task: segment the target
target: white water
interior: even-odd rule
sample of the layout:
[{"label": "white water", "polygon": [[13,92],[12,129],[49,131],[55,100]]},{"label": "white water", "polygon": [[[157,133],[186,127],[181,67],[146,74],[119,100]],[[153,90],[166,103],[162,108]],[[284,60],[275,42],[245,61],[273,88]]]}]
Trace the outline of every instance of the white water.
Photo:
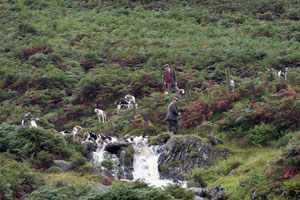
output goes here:
[{"label": "white water", "polygon": [[94,152],[93,153],[93,160],[94,164],[100,164],[104,159],[105,161],[105,154],[108,152],[104,151],[105,145],[101,145],[103,146],[96,150],[98,151]]},{"label": "white water", "polygon": [[[166,186],[173,183],[172,180],[164,179],[159,179],[158,162],[159,155],[156,151],[159,146],[154,146],[148,147],[146,140],[139,137],[132,141],[135,152],[133,164],[133,174],[134,180],[140,180],[145,182],[152,186],[159,187]],[[95,152],[93,152],[93,160],[94,164],[100,164],[104,160],[109,158],[114,160],[118,160],[117,159],[116,155],[109,153],[105,151],[105,144]]]},{"label": "white water", "polygon": [[170,180],[165,179],[163,180],[159,178],[158,163],[158,159],[159,155],[156,153],[156,149],[157,148],[153,147],[143,146],[145,147],[135,147],[134,163],[134,167],[133,174],[134,180],[141,180],[153,186],[159,187],[163,186],[167,186],[169,184],[174,183]]}]

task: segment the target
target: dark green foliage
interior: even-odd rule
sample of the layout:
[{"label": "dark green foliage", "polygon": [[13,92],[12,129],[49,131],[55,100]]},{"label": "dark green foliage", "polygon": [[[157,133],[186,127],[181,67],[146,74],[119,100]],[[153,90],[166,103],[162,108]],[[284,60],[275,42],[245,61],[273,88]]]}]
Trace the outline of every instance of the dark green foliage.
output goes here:
[{"label": "dark green foliage", "polygon": [[252,129],[250,131],[249,141],[253,144],[256,145],[264,145],[271,142],[272,140],[276,140],[280,137],[280,133],[273,124],[264,124],[265,123],[256,126]]},{"label": "dark green foliage", "polygon": [[203,176],[204,174],[203,175],[203,170],[199,169],[195,169],[197,170],[194,170],[191,176],[193,181],[199,185],[201,186],[199,187],[206,187],[207,185],[204,180]]},{"label": "dark green foliage", "polygon": [[51,165],[53,161],[53,157],[55,157],[48,152],[46,151],[40,151],[37,155],[37,166],[40,168],[49,168]]},{"label": "dark green foliage", "polygon": [[110,170],[114,169],[114,165],[115,165],[114,161],[110,159],[106,159],[101,162],[101,166],[105,167],[105,168]]},{"label": "dark green foliage", "polygon": [[[41,128],[32,128],[3,124],[0,128],[0,152],[8,152],[17,156],[18,160],[20,160],[38,156],[41,162],[47,165],[51,162],[51,157],[61,159],[68,159],[72,155],[74,151],[69,148],[66,143],[62,136],[57,134],[53,134],[48,130]],[[47,153],[50,157],[45,156]]]},{"label": "dark green foliage", "polygon": [[81,166],[85,165],[86,161],[86,158],[81,155],[80,153],[78,153],[74,154],[71,158],[71,168],[74,170],[78,169]]},{"label": "dark green foliage", "polygon": [[194,194],[190,191],[187,190],[183,188],[179,185],[173,184],[175,185],[170,185],[165,188],[165,191],[169,193],[174,197],[176,198],[174,199],[190,200],[194,199],[195,195],[196,194]]},{"label": "dark green foliage", "polygon": [[[162,95],[162,81],[163,64],[168,63],[176,70],[179,88],[190,89],[187,95],[182,97],[179,103],[182,113],[180,117],[180,134],[194,133],[196,126],[197,134],[203,137],[207,134],[217,134],[226,139],[236,139],[244,146],[251,144],[284,146],[289,138],[287,134],[299,129],[300,125],[299,83],[300,42],[299,3],[294,0],[267,0],[261,1],[233,0],[229,1],[207,0],[176,1],[172,0],[151,1],[121,0],[111,1],[101,0],[57,0],[47,1],[22,0],[18,1],[1,1],[0,6],[0,108],[0,152],[9,152],[15,156],[17,160],[30,159],[31,163],[43,168],[49,167],[52,159],[69,159],[76,151],[81,153],[72,158],[72,165],[75,170],[85,163],[86,149],[68,137],[56,135],[45,129],[54,128],[58,130],[71,129],[78,124],[97,133],[116,136],[148,134],[155,137],[166,129],[163,121],[168,104],[176,94]],[[135,110],[125,110],[117,117],[115,102],[126,94],[133,94],[139,102],[139,108]],[[32,129],[7,125],[12,124],[19,125],[26,112],[31,112],[32,116],[41,118],[37,125],[44,128]],[[287,155],[294,158],[284,164],[286,176],[294,176],[298,168],[294,167],[299,159],[294,155],[296,147],[289,146]],[[236,84],[235,90],[228,98],[225,86],[224,67],[230,67],[232,76]],[[239,161],[229,161],[211,173],[216,176],[226,176],[230,171],[239,165]],[[96,107],[105,110],[109,119],[107,123],[99,124],[94,111]],[[288,81],[277,77],[274,72],[269,72],[270,68],[277,70],[289,67]],[[293,189],[299,185],[292,183],[287,183],[285,191],[288,197],[294,195]],[[128,156],[124,163],[128,166],[132,162],[133,149],[127,149]],[[147,190],[142,187],[142,194],[126,186],[138,199]],[[143,121],[141,107],[145,109],[151,123]],[[152,144],[160,144],[166,135],[156,137],[161,141],[153,140]],[[176,166],[176,162],[169,166],[162,166],[161,171]],[[8,185],[3,182],[0,187]],[[108,198],[113,193],[107,193]],[[196,156],[195,151],[191,156]]]},{"label": "dark green foliage", "polygon": [[119,182],[121,183],[114,184],[110,190],[94,197],[93,198],[89,198],[89,200],[121,200],[119,199],[126,200],[147,200],[151,199],[156,200],[170,200],[175,199],[167,192],[163,191],[156,188],[149,187],[145,184],[140,184],[140,182],[129,183],[125,183]]},{"label": "dark green foliage", "polygon": [[40,188],[29,195],[27,195],[26,199],[31,200],[35,200],[56,199],[73,200],[76,199],[87,199],[92,197],[99,193],[99,192],[95,190],[90,186],[86,184],[72,183],[68,182],[58,181],[58,182],[46,185]]},{"label": "dark green foliage", "polygon": [[9,161],[5,163],[1,163],[0,168],[0,195],[1,199],[8,200],[18,199],[20,198],[25,194],[30,193],[34,190],[36,189],[43,184],[43,180],[41,174],[33,171],[34,170],[30,169],[28,164],[24,162],[23,163],[19,163],[15,161]]},{"label": "dark green foliage", "polygon": [[46,172],[52,174],[56,174],[61,173],[64,171],[62,169],[56,166],[53,166],[49,168],[49,170],[48,168]]},{"label": "dark green foliage", "polygon": [[124,164],[127,168],[130,168],[132,166],[134,158],[135,151],[133,147],[131,146],[133,145],[130,145],[126,147],[122,147],[121,150],[121,151],[125,151],[125,155]]}]

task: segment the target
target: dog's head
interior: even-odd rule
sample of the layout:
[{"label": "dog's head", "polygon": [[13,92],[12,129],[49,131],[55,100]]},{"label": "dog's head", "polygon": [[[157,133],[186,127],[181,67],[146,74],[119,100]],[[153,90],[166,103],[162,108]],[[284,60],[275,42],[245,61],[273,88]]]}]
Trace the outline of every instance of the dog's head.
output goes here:
[{"label": "dog's head", "polygon": [[185,94],[185,90],[183,89],[179,89],[180,94],[183,95]]},{"label": "dog's head", "polygon": [[79,125],[77,125],[73,128],[79,130],[79,129],[83,128]]}]

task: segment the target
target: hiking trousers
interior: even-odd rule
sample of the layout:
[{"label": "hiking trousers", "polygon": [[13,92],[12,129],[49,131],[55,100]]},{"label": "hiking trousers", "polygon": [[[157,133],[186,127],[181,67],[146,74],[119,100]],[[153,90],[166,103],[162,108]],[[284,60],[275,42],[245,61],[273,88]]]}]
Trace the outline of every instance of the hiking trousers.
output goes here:
[{"label": "hiking trousers", "polygon": [[164,84],[164,91],[170,93],[170,90],[176,90],[174,91],[179,93],[179,87],[178,89],[177,85],[172,85],[171,83],[168,83]]},{"label": "hiking trousers", "polygon": [[166,120],[167,122],[167,126],[168,132],[173,132],[175,135],[177,133],[178,127],[178,121],[170,120]]}]

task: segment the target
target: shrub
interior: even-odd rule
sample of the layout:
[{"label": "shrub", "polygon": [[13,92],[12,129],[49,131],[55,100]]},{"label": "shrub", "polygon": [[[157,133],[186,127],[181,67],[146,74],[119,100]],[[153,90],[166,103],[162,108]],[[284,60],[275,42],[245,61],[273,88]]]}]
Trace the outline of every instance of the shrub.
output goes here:
[{"label": "shrub", "polygon": [[177,199],[188,200],[190,200],[194,199],[195,195],[190,191],[183,188],[179,185],[178,184],[172,184],[174,185],[170,185],[166,187],[165,186],[165,191],[169,193],[174,197]]},{"label": "shrub", "polygon": [[260,146],[263,145],[270,143],[272,140],[276,140],[280,137],[280,133],[273,124],[267,124],[261,123],[263,124],[257,125],[252,129],[251,128],[250,133],[249,140],[252,144]]},{"label": "shrub", "polygon": [[216,175],[222,175],[224,176],[229,174],[232,170],[237,168],[238,167],[243,163],[240,157],[236,156],[231,156],[225,160],[218,162],[218,163],[214,168],[215,173],[216,171]]},{"label": "shrub", "polygon": [[77,153],[71,157],[71,162],[72,160],[71,164],[71,168],[75,170],[79,168],[81,166],[85,165],[86,161],[86,157],[85,159],[81,154]]},{"label": "shrub", "polygon": [[133,145],[130,145],[126,147],[122,147],[121,150],[121,151],[125,151],[125,155],[124,164],[127,168],[130,168],[133,163],[135,151],[133,147],[131,146]]},{"label": "shrub", "polygon": [[99,194],[99,192],[95,190],[90,186],[86,184],[74,183],[67,182],[63,181],[59,181],[54,183],[48,184],[36,190],[29,195],[27,195],[25,199],[31,200],[35,200],[56,199],[72,200],[76,199],[88,199],[98,194]]},{"label": "shrub", "polygon": [[58,174],[63,172],[64,171],[60,168],[56,166],[53,166],[49,168],[49,170],[48,168],[46,172],[52,174]]},{"label": "shrub", "polygon": [[203,177],[204,173],[202,169],[195,169],[192,173],[192,177],[194,181],[200,185],[202,187],[206,187],[207,185],[205,182]]},{"label": "shrub", "polygon": [[19,163],[14,161],[11,161],[4,166],[0,166],[0,196],[1,198],[1,194],[3,199],[11,200],[15,199],[19,199],[25,194],[30,193],[37,188],[42,185],[44,181],[40,173],[35,172],[31,169],[30,169],[28,164],[24,162],[23,163]]},{"label": "shrub", "polygon": [[101,166],[105,167],[107,169],[111,170],[115,168],[114,166],[116,163],[111,159],[105,159],[107,160],[103,160],[101,163]]},{"label": "shrub", "polygon": [[286,181],[282,184],[284,184],[283,188],[282,186],[283,194],[286,198],[291,198],[291,199],[295,198],[299,198],[300,192],[300,181],[299,177],[297,178]]},{"label": "shrub", "polygon": [[53,155],[46,151],[42,151],[38,153],[37,156],[37,163],[38,167],[42,168],[46,168],[50,167],[51,163],[52,165],[53,159]]},{"label": "shrub", "polygon": [[[42,128],[34,128],[22,127],[11,125],[3,124],[0,128],[0,152],[5,152],[7,151],[12,154],[16,155],[18,160],[24,159],[37,156],[39,152],[43,151],[53,155],[53,158],[62,159],[68,159],[72,155],[74,151],[68,147],[66,142],[61,135],[56,134],[52,134],[49,130],[46,130]],[[42,156],[46,153],[43,153],[39,156]]]},{"label": "shrub", "polygon": [[126,182],[121,182],[112,185],[111,190],[95,196],[96,197],[89,198],[89,200],[120,200],[118,199],[127,200],[147,200],[151,199],[162,200],[172,200],[174,199],[169,193],[156,188],[148,187],[147,184],[140,184],[140,182],[132,182],[134,183]]}]

